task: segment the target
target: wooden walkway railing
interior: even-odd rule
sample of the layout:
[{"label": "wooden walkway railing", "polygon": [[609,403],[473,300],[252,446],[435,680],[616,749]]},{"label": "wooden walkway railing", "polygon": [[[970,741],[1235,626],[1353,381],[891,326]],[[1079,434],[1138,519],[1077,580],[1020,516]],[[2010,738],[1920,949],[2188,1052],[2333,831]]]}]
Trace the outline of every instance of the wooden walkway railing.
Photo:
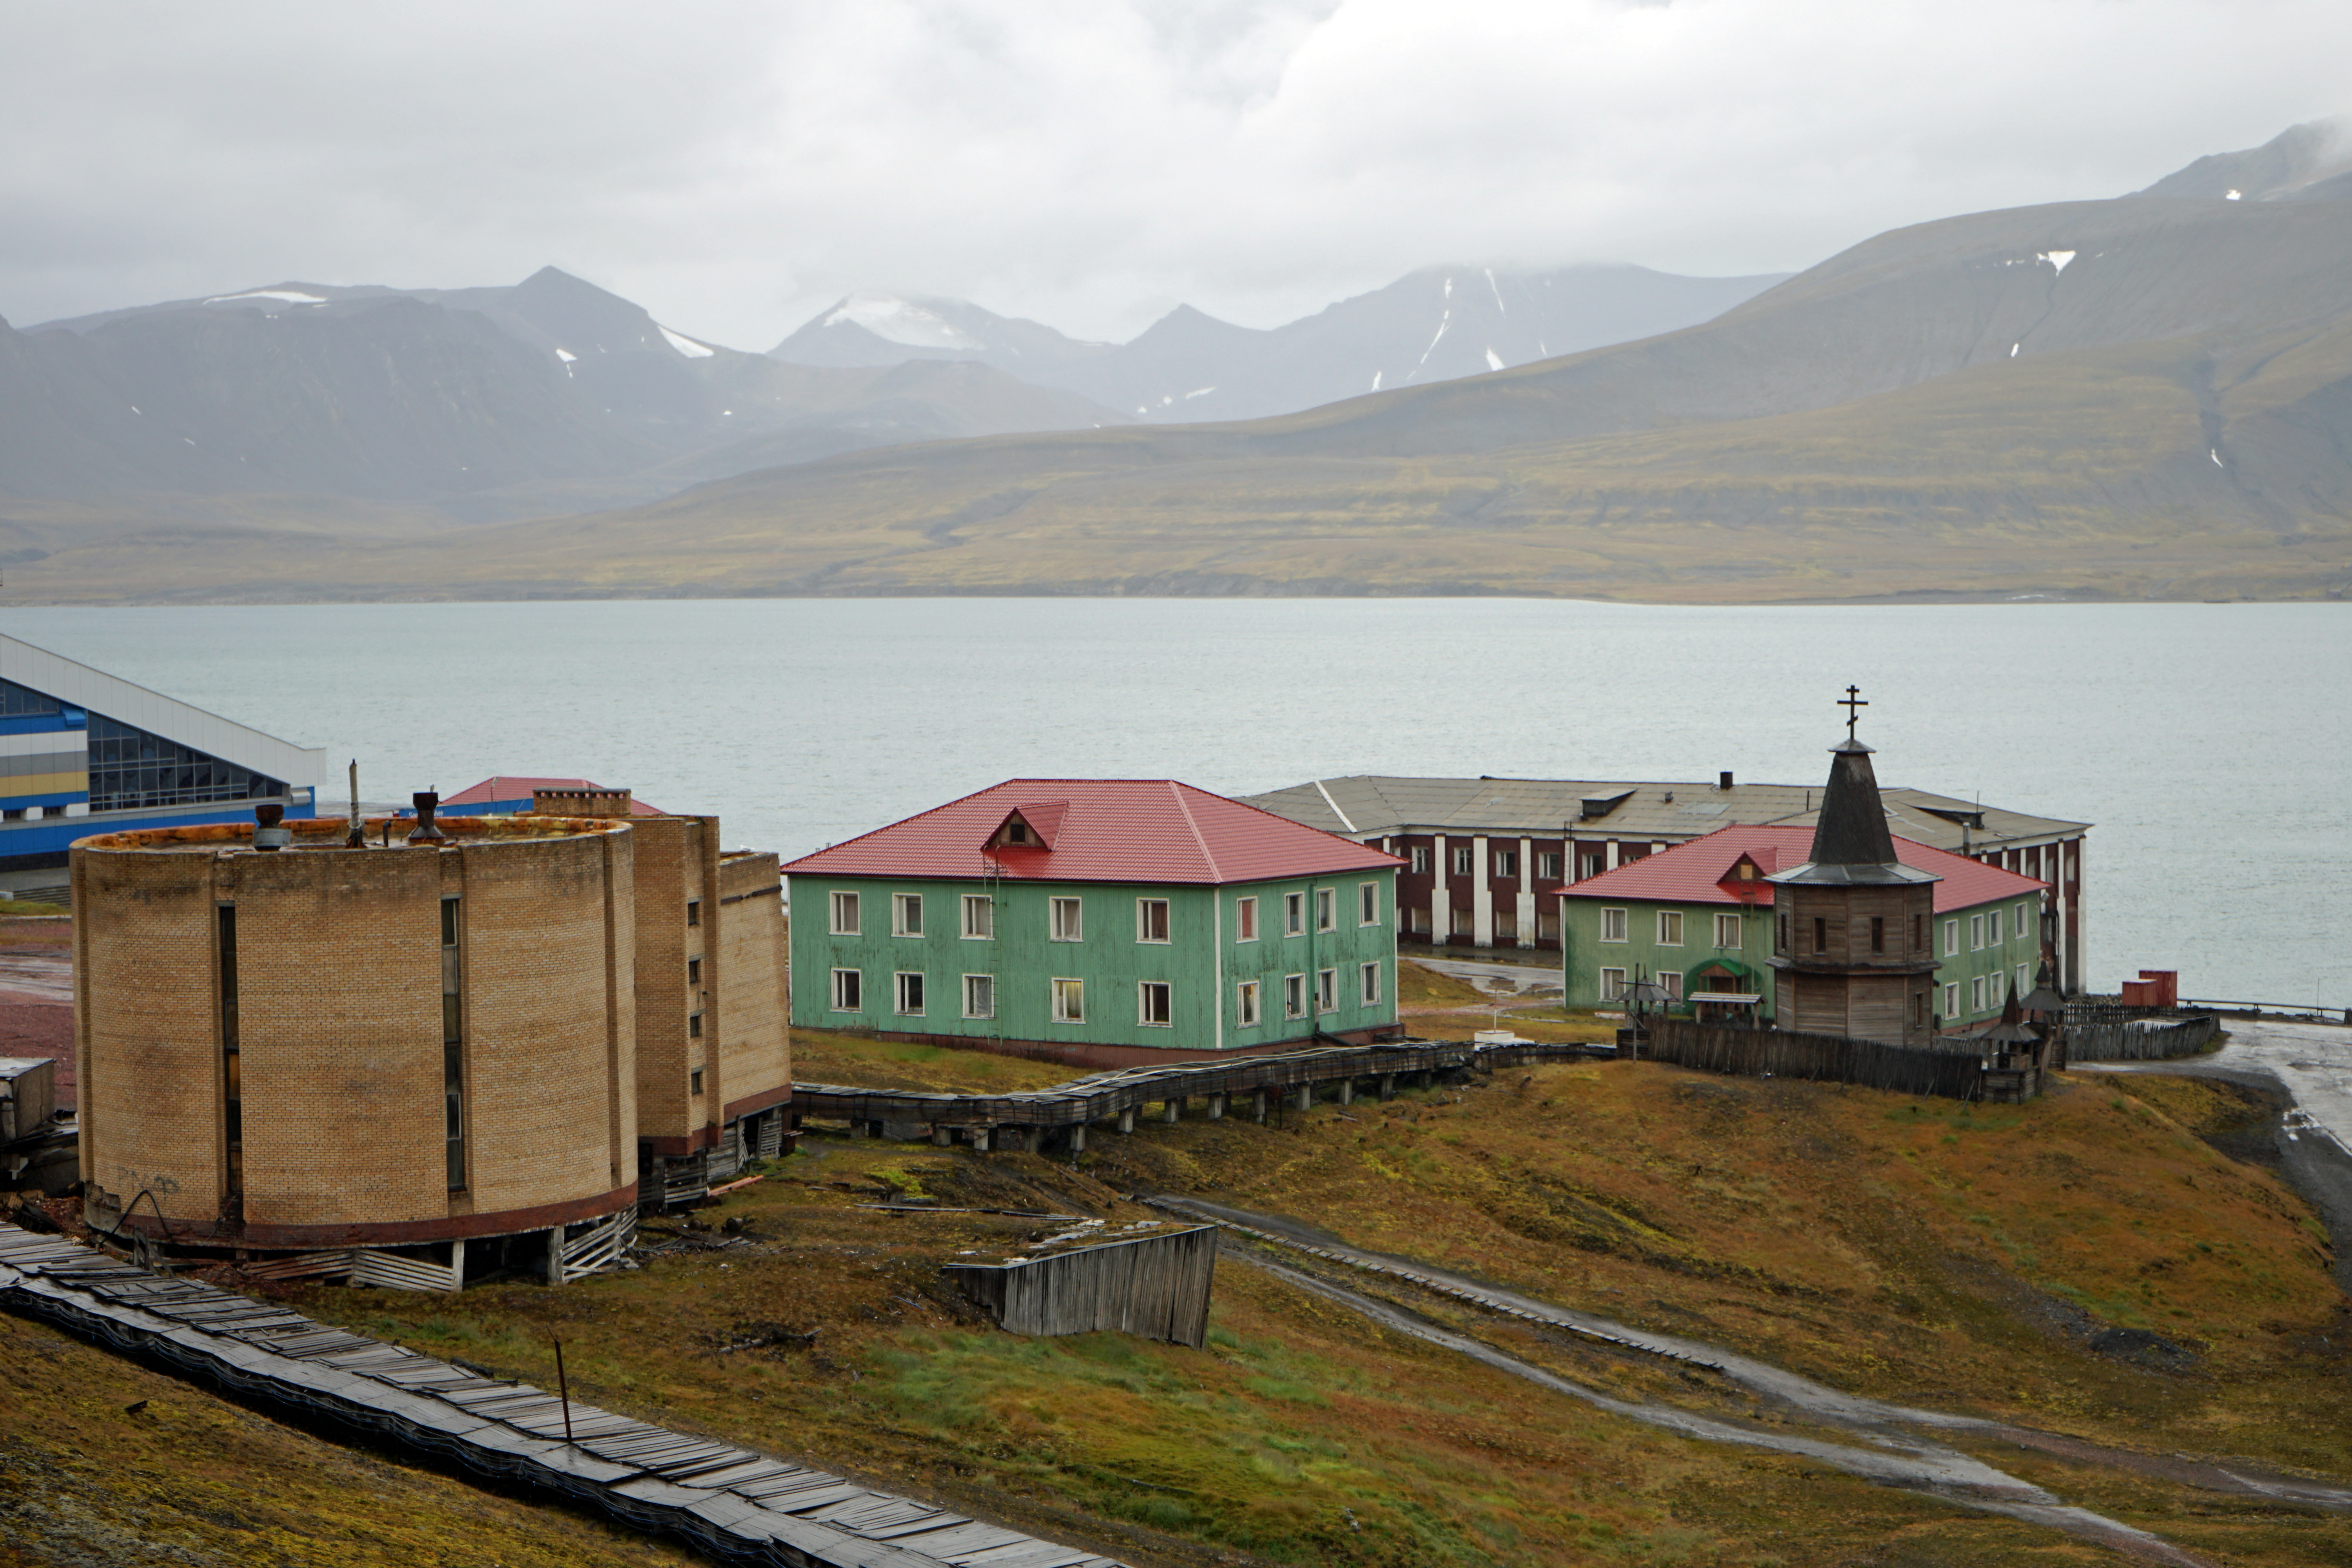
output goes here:
[{"label": "wooden walkway railing", "polygon": [[158,1361],[173,1371],[281,1408],[329,1418],[458,1462],[474,1472],[541,1487],[596,1506],[637,1529],[677,1535],[718,1559],[789,1568],[1120,1568],[1113,1560],[1021,1534],[753,1451],[651,1426],[523,1384],[489,1378],[211,1286],[157,1275],[70,1242],[0,1223],[0,1301],[111,1348]]}]

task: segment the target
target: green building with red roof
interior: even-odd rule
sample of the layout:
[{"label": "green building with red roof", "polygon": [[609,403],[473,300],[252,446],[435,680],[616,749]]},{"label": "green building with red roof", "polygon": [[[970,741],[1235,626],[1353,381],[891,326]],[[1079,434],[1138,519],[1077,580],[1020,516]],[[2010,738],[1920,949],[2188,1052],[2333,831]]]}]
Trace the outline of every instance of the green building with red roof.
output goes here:
[{"label": "green building with red roof", "polygon": [[1301,1047],[1320,1038],[1359,1043],[1396,1037],[1395,857],[1171,780],[1013,780],[793,862],[784,868],[792,890],[792,1022],[796,1028],[847,1028],[931,1043],[996,1049],[1102,1068],[1220,1053]]},{"label": "green building with red roof", "polygon": [[[1565,1005],[1570,1008],[1614,1005],[1636,975],[1654,979],[1680,1000],[1671,1011],[1769,1021],[1774,1018],[1774,877],[1806,865],[1814,847],[1814,827],[1743,826],[1724,828],[1570,886],[1560,893]],[[2031,991],[2041,953],[2043,883],[2000,868],[1893,836],[1899,863],[1938,879],[1933,890],[1934,1016],[1938,1028],[1973,1027],[1998,1018],[2011,983],[2021,996]]]}]

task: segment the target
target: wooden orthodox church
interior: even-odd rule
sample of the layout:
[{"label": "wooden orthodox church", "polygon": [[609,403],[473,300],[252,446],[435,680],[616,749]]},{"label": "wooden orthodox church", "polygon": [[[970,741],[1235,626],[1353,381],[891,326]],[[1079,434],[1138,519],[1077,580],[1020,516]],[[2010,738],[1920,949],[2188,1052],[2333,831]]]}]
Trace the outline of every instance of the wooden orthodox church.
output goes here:
[{"label": "wooden orthodox church", "polygon": [[1859,707],[1868,705],[1848,687],[1849,736],[1836,747],[1808,863],[1766,879],[1774,886],[1776,1021],[1781,1029],[1925,1047],[1934,1040],[1934,874],[1902,864],[1895,854],[1868,747],[1853,734]]}]

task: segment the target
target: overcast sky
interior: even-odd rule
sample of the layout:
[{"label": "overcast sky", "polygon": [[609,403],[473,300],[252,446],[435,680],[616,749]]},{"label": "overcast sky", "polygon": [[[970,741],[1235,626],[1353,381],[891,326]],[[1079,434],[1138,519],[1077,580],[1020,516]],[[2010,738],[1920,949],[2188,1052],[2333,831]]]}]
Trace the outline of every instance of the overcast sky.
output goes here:
[{"label": "overcast sky", "polygon": [[1887,226],[1984,208],[2125,193],[2207,153],[2259,144],[2291,123],[2352,110],[2352,6],[2336,0],[833,0],[821,4],[162,5],[49,5],[16,0],[0,17],[0,315],[16,323],[289,279],[445,287],[513,281],[551,262],[639,301],[676,329],[761,350],[853,288],[955,295],[1085,336],[1123,340],[1177,302],[1267,326],[1427,264],[1621,260],[1707,275],[1798,269]]}]

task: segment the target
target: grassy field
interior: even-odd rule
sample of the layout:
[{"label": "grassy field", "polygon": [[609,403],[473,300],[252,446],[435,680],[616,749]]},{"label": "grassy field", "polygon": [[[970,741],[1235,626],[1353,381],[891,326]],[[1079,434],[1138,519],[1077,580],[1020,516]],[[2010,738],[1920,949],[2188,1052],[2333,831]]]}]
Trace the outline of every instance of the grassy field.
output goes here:
[{"label": "grassy field", "polygon": [[792,1032],[793,1075],[796,1081],[938,1092],[1006,1093],[1047,1088],[1083,1075],[1084,1069],[1063,1064],[869,1037],[854,1034],[795,1027]]},{"label": "grassy field", "polygon": [[[1832,1087],[1710,1079],[1644,1063],[1534,1068],[1473,1086],[1285,1115],[1277,1125],[1195,1121],[1100,1139],[1076,1163],[822,1138],[698,1221],[743,1220],[751,1240],[561,1289],[497,1284],[452,1299],[307,1287],[289,1293],[312,1314],[540,1382],[553,1375],[547,1334],[563,1335],[575,1390],[613,1408],[799,1458],[1139,1563],[1926,1564],[2100,1561],[2107,1554],[2036,1526],[1865,1484],[1808,1461],[1725,1448],[1636,1426],[1387,1330],[1234,1261],[1221,1267],[1208,1352],[1106,1336],[1026,1342],[991,1330],[941,1284],[940,1262],[1000,1255],[1041,1232],[1038,1222],[986,1215],[886,1215],[858,1205],[887,1196],[1136,1217],[1122,1194],[1156,1188],[1308,1219],[1358,1244],[1430,1260],[1562,1303],[1755,1353],[1847,1389],[2006,1419],[2158,1457],[2176,1451],[2352,1478],[2352,1327],[2315,1218],[2265,1171],[2218,1152],[2258,1115],[2236,1091],[2191,1079],[2072,1085],[2036,1105],[1986,1110]],[[2223,1563],[2352,1563],[2352,1521],[2272,1501],[2213,1496],[2158,1475],[2003,1450],[1988,1460]],[[1587,1384],[1738,1416],[1771,1416],[1731,1391],[1426,1300],[1397,1300]],[[816,1335],[807,1349],[726,1351],[763,1326]]]}]

